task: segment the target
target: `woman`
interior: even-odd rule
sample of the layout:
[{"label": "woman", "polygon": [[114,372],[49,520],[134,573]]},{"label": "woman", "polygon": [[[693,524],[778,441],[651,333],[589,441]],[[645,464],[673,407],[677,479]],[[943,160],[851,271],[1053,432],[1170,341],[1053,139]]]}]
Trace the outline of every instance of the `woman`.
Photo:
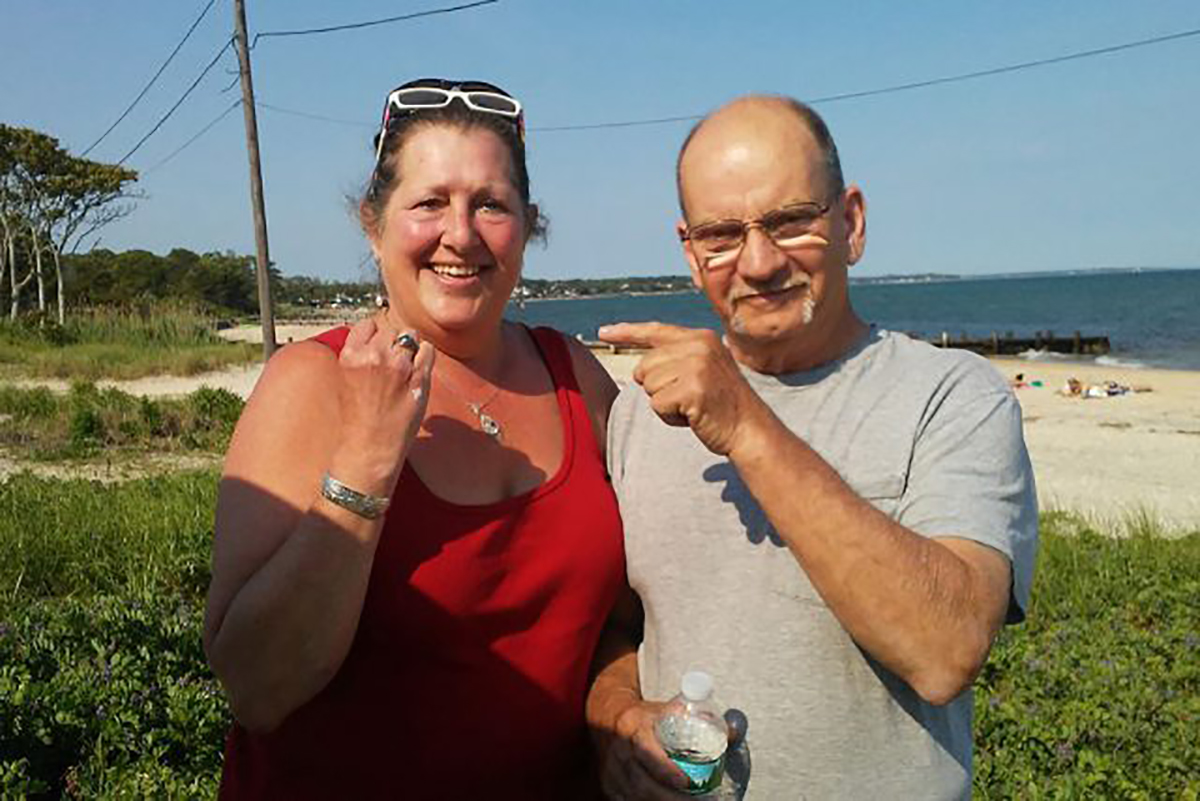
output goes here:
[{"label": "woman", "polygon": [[593,791],[583,713],[589,660],[624,573],[619,519],[603,466],[603,432],[615,385],[586,349],[547,329],[530,330],[501,320],[504,306],[519,277],[525,245],[539,233],[538,210],[530,201],[519,102],[489,84],[422,79],[393,90],[386,103],[372,179],[358,209],[390,302],[375,317],[283,349],[269,363],[240,420],[227,457],[218,506],[204,646],[237,718],[227,746],[223,798],[587,798]]}]

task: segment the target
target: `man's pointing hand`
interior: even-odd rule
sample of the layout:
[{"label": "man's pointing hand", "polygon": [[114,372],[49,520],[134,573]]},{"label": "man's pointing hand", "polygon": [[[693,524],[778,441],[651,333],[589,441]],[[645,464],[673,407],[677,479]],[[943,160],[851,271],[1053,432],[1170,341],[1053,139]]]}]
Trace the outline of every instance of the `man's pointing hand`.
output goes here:
[{"label": "man's pointing hand", "polygon": [[688,426],[708,449],[720,455],[730,455],[751,416],[767,410],[741,373],[735,361],[716,331],[704,329],[693,329],[656,322],[642,323],[622,323],[600,327],[599,338],[608,344],[649,349],[633,372],[633,378],[646,391],[653,409],[668,425]]}]

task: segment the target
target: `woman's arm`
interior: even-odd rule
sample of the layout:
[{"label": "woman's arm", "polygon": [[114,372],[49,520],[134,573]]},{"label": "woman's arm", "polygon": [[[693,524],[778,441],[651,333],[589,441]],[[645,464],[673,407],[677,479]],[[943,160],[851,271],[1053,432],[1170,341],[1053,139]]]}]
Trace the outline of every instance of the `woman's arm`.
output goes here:
[{"label": "woman's arm", "polygon": [[352,488],[370,495],[390,495],[424,411],[433,356],[432,346],[424,345],[414,364],[390,345],[389,336],[368,321],[355,327],[340,358],[317,342],[288,346],[271,359],[236,428],[219,490],[211,583],[205,625],[205,647],[211,666],[227,691],[235,717],[250,730],[268,731],[321,690],[339,670],[356,631],[383,519],[366,519],[324,499],[318,489],[326,471]]}]

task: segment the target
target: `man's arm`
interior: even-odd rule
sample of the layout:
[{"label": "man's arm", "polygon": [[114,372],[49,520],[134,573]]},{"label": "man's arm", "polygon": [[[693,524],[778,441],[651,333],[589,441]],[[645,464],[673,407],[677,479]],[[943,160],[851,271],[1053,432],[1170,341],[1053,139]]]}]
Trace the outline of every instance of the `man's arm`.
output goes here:
[{"label": "man's arm", "polygon": [[946,538],[930,540],[893,521],[855,493],[823,459],[776,417],[748,384],[717,334],[656,324],[614,326],[601,332],[602,339],[651,347],[634,374],[659,416],[669,424],[688,425],[710,451],[728,456],[755,499],[838,620],[860,646],[932,704],[948,703],[970,684],[985,660],[995,633],[1002,624],[1009,601],[1012,572],[1007,557],[989,547],[945,532]]},{"label": "man's arm", "polygon": [[586,701],[586,715],[600,765],[602,787],[610,798],[647,799],[651,801],[675,801],[690,797],[670,790],[671,786],[688,787],[687,777],[667,758],[657,741],[653,726],[664,704],[642,700],[638,675],[637,648],[641,640],[642,608],[636,595],[627,585],[614,607],[597,647],[593,663],[593,679]]},{"label": "man's arm", "polygon": [[932,704],[948,703],[970,685],[985,661],[994,636],[1003,623],[1010,597],[1011,567],[1003,553],[968,539],[922,537],[892,520],[856,494],[818,454],[791,431],[755,396],[729,457],[754,497],[838,620],[860,646]]}]

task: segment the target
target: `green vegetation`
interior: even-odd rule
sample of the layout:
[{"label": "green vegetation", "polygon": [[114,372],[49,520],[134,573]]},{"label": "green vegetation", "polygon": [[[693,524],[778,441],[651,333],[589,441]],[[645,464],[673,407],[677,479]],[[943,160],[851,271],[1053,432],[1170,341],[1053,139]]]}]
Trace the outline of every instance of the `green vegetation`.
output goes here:
[{"label": "green vegetation", "polygon": [[201,602],[209,579],[209,558],[217,479],[215,471],[186,471],[100,487],[94,481],[38,478],[27,473],[17,474],[0,484],[0,619],[28,605],[71,599],[81,601],[107,596],[138,600],[154,596],[189,602]]},{"label": "green vegetation", "polygon": [[[0,485],[0,797],[213,797],[229,713],[202,656],[200,638],[217,478],[214,472],[186,472],[101,488],[91,483],[16,476]],[[976,690],[976,796],[980,798],[1196,798],[1200,790],[1200,743],[1195,736],[1200,709],[1200,532],[1175,540],[1162,538],[1143,520],[1124,539],[1112,538],[1065,514],[1045,515],[1042,550],[1029,622],[1003,631]]]},{"label": "green vegetation", "polygon": [[204,593],[207,585],[216,474],[185,473],[101,488],[89,482],[45,480],[21,474],[0,485],[0,797],[153,798],[215,798],[223,737],[230,721],[226,705],[204,661],[200,639]]},{"label": "green vegetation", "polygon": [[1200,597],[1200,531],[1179,539],[1163,539],[1147,519],[1131,520],[1126,538],[1116,539],[1097,532],[1068,515],[1053,513],[1043,516],[1043,539],[1029,621],[1001,633],[976,687],[976,797],[991,799],[1036,798],[1200,798]]},{"label": "green vegetation", "polygon": [[193,375],[234,365],[249,363],[261,358],[261,348],[247,343],[229,343],[215,334],[215,320],[196,306],[179,302],[150,305],[146,303],[117,307],[97,307],[75,312],[63,325],[21,317],[16,322],[0,320],[0,372],[4,375],[81,380],[130,379],[162,374]]},{"label": "green vegetation", "polygon": [[[186,304],[222,315],[256,315],[258,311],[254,258],[229,252],[199,254],[178,247],[162,257],[146,250],[131,250],[119,253],[100,249],[65,259],[67,296],[72,306],[124,306],[169,301],[176,305]],[[278,272],[271,270],[272,295],[277,294]]]},{"label": "green vegetation", "polygon": [[35,293],[37,313],[45,317],[55,306],[55,319],[61,326],[65,321],[64,256],[80,249],[86,239],[94,242],[102,228],[130,214],[134,207],[132,200],[140,196],[128,188],[137,180],[137,172],[118,165],[103,164],[71,155],[55,138],[35,130],[0,124],[0,286],[5,293],[10,319],[16,320],[22,310],[23,293]]},{"label": "green vegetation", "polygon": [[229,390],[203,387],[180,399],[156,399],[131,395],[112,388],[100,390],[90,383],[77,382],[65,396],[43,388],[28,389],[0,384],[0,444],[12,455],[28,460],[85,459],[103,453],[110,461],[114,456],[187,451],[223,453],[245,402]]},{"label": "green vegetation", "polygon": [[[67,298],[72,306],[127,306],[131,304],[167,301],[192,305],[226,317],[256,316],[259,312],[254,257],[230,252],[198,254],[184,248],[177,248],[162,256],[143,250],[116,252],[98,248],[86,254],[65,256]],[[328,281],[304,276],[283,276],[273,266],[268,274],[275,315],[282,318],[309,316],[324,309],[373,305],[379,286],[377,282]]]}]

